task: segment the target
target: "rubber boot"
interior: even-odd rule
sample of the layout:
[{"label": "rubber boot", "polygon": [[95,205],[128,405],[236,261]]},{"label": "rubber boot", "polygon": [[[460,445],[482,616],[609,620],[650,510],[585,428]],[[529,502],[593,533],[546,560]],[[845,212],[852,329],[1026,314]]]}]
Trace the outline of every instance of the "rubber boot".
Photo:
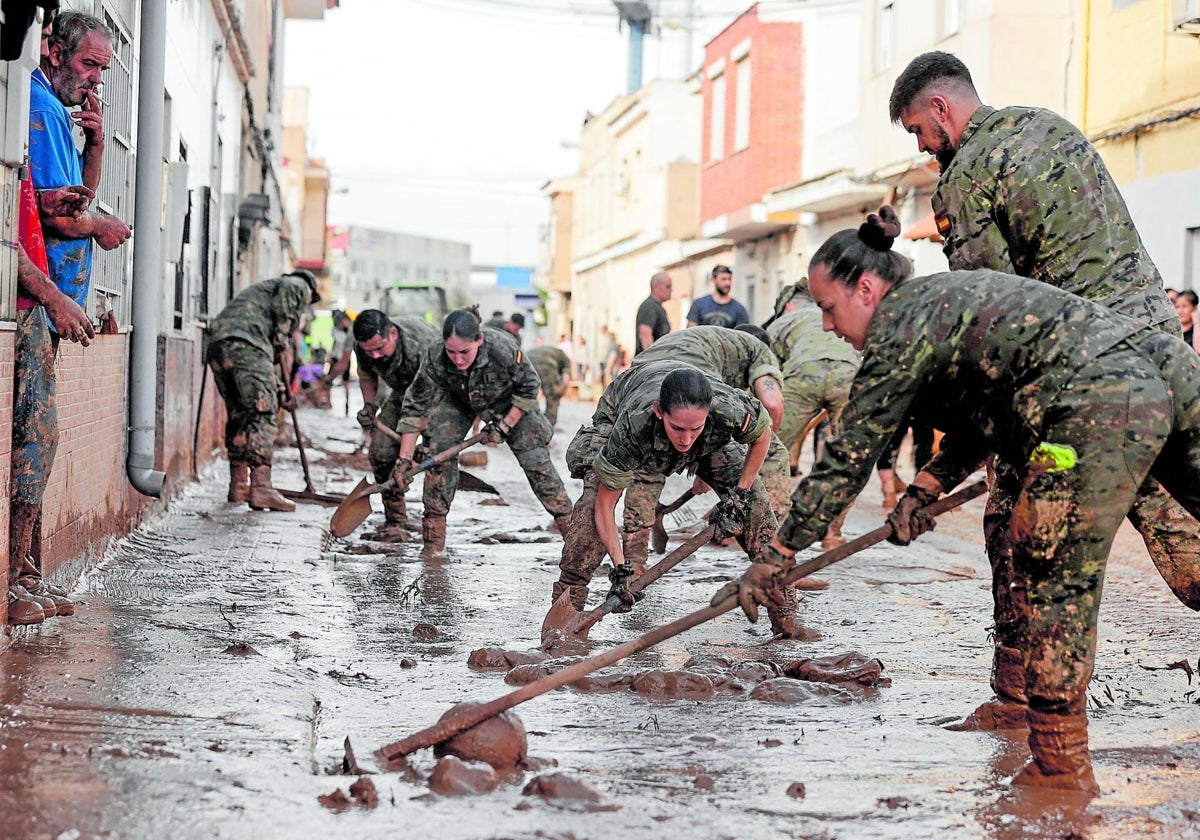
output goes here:
[{"label": "rubber boot", "polygon": [[554,583],[552,590],[552,604],[555,603],[565,590],[570,592],[569,597],[576,610],[581,612],[585,609],[589,591],[587,586],[570,585],[566,584],[559,580]]},{"label": "rubber boot", "polygon": [[425,547],[429,549],[440,550],[445,547],[446,529],[446,521],[444,516],[432,516],[426,515],[422,523],[422,533]]},{"label": "rubber boot", "polygon": [[278,493],[271,484],[271,466],[254,466],[251,471],[251,479],[248,502],[252,510],[268,510],[284,512],[295,511],[295,504]]},{"label": "rubber boot", "polygon": [[388,543],[403,543],[408,541],[410,537],[408,526],[405,500],[402,494],[398,496],[386,491],[383,495],[383,503],[385,519],[384,525],[374,531],[364,535],[366,539]]},{"label": "rubber boot", "polygon": [[226,501],[233,503],[244,502],[248,500],[250,491],[250,472],[249,465],[245,462],[231,461],[229,465],[230,471],[230,482]]},{"label": "rubber boot", "polygon": [[848,513],[848,508],[831,524],[825,536],[822,541],[822,550],[827,551],[845,544],[846,540],[842,534],[841,528],[844,523]]},{"label": "rubber boot", "polygon": [[39,603],[32,598],[23,588],[17,585],[9,586],[7,597],[8,605],[7,622],[9,626],[23,626],[39,624],[45,620],[46,616],[45,612]]},{"label": "rubber boot", "polygon": [[645,572],[649,551],[650,530],[646,528],[630,533],[625,533],[623,541],[623,549],[626,560],[630,563],[634,576],[639,576]]},{"label": "rubber boot", "polygon": [[992,683],[996,696],[981,705],[960,722],[946,725],[945,729],[952,731],[986,731],[1007,730],[1022,731],[1028,729],[1028,702],[1025,692],[1025,667],[1023,654],[1018,649],[997,645],[994,653]]},{"label": "rubber boot", "polygon": [[882,507],[889,512],[897,505],[898,497],[895,488],[895,483],[896,477],[893,469],[879,469],[878,473],[881,485],[883,496]]},{"label": "rubber boot", "polygon": [[1063,714],[1039,712],[1031,709],[1029,713],[1029,741],[1032,757],[1013,780],[1013,784],[1039,787],[1098,795],[1100,791],[1093,773],[1088,747],[1087,720],[1085,711]]}]

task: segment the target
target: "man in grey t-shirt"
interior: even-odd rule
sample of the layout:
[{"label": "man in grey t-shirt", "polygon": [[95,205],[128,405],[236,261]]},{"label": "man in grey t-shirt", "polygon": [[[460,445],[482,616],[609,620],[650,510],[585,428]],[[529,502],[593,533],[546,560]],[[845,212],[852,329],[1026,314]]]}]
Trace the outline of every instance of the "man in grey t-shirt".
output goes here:
[{"label": "man in grey t-shirt", "polygon": [[671,328],[669,320],[662,303],[670,299],[672,295],[672,278],[666,271],[660,271],[651,277],[650,288],[650,296],[642,302],[638,310],[636,320],[636,330],[635,355],[650,347],[657,340],[670,332]]}]

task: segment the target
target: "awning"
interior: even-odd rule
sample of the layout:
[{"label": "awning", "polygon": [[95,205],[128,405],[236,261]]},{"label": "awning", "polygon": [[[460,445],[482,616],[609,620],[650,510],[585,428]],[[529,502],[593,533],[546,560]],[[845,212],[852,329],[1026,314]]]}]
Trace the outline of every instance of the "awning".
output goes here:
[{"label": "awning", "polygon": [[918,240],[927,239],[938,244],[944,241],[940,233],[938,232],[934,214],[931,212],[906,231],[901,234],[902,238],[910,240]]}]

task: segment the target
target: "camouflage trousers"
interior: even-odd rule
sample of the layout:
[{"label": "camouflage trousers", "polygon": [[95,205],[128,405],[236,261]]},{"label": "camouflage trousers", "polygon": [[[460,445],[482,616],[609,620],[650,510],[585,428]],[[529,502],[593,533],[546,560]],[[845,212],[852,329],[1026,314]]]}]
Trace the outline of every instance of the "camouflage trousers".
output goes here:
[{"label": "camouflage trousers", "polygon": [[58,338],[51,333],[48,318],[43,307],[36,306],[29,309],[18,310],[16,317],[14,394],[12,428],[12,480],[11,501],[36,507],[41,505],[58,446],[55,362]]},{"label": "camouflage trousers", "polygon": [[270,466],[277,432],[278,392],[280,385],[273,361],[269,355],[239,339],[228,338],[209,344],[206,361],[213,372],[216,385],[225,403],[227,415],[224,440],[230,462],[244,462],[252,466]]},{"label": "camouflage trousers", "polygon": [[1190,360],[1191,372],[1181,354],[1157,361],[1123,348],[1101,356],[1068,384],[1046,415],[1039,441],[1074,448],[1076,464],[1068,469],[1046,471],[1036,462],[1003,465],[985,519],[986,544],[993,569],[997,650],[1016,655],[1024,675],[1024,692],[1032,710],[1054,714],[1081,714],[1085,708],[1085,689],[1092,675],[1096,641],[1096,624],[1108,554],[1118,527],[1153,476],[1195,514],[1200,513],[1200,359]]},{"label": "camouflage trousers", "polygon": [[[595,472],[589,469],[584,476],[584,492],[574,506],[560,562],[560,577],[554,588],[552,600],[572,586],[572,599],[580,609],[586,598],[587,586],[606,555],[595,524],[595,506],[599,480]],[[628,553],[631,547],[630,538],[640,534],[647,534],[653,522],[655,507],[665,482],[666,476],[639,475],[625,492],[623,522],[624,547],[631,562],[635,557]],[[745,461],[747,446],[732,442],[697,463],[696,475],[707,483],[723,498],[738,484]],[[751,489],[751,509],[747,529],[736,538],[751,559],[756,559],[764,546],[774,537],[778,523],[771,510],[765,487],[760,479],[756,479]]]},{"label": "camouflage trousers", "polygon": [[778,436],[787,450],[792,450],[802,442],[798,439],[811,420],[823,410],[827,410],[831,419],[836,421],[849,398],[850,386],[857,371],[857,366],[849,362],[830,360],[811,360],[794,366],[788,365],[784,375],[782,388],[784,403],[784,414]]},{"label": "camouflage trousers", "polygon": [[[531,488],[545,509],[555,517],[571,513],[571,503],[561,478],[553,464],[547,447],[553,433],[552,427],[540,410],[524,413],[505,441],[524,471]],[[430,409],[424,438],[434,454],[458,444],[467,435],[476,419],[474,413],[447,396],[441,396]],[[458,459],[454,458],[425,472],[423,497],[426,516],[446,517],[457,491],[459,474]],[[497,415],[507,413],[507,407]]]},{"label": "camouflage trousers", "polygon": [[543,384],[542,390],[545,401],[544,415],[552,427],[557,423],[558,410],[561,401],[566,392],[566,380],[550,380],[549,384]]}]

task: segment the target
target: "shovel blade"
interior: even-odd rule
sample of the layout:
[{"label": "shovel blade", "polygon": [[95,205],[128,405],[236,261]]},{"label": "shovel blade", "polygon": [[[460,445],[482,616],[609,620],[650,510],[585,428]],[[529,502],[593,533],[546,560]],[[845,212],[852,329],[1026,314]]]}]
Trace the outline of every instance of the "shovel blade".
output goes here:
[{"label": "shovel blade", "polygon": [[344,537],[350,534],[368,518],[372,511],[370,500],[370,494],[378,487],[363,478],[338,506],[334,512],[330,524],[330,532],[337,537]]},{"label": "shovel blade", "polygon": [[553,642],[558,638],[569,635],[568,628],[581,615],[570,600],[570,593],[567,589],[555,601],[543,620],[541,631],[541,638],[544,646]]}]

